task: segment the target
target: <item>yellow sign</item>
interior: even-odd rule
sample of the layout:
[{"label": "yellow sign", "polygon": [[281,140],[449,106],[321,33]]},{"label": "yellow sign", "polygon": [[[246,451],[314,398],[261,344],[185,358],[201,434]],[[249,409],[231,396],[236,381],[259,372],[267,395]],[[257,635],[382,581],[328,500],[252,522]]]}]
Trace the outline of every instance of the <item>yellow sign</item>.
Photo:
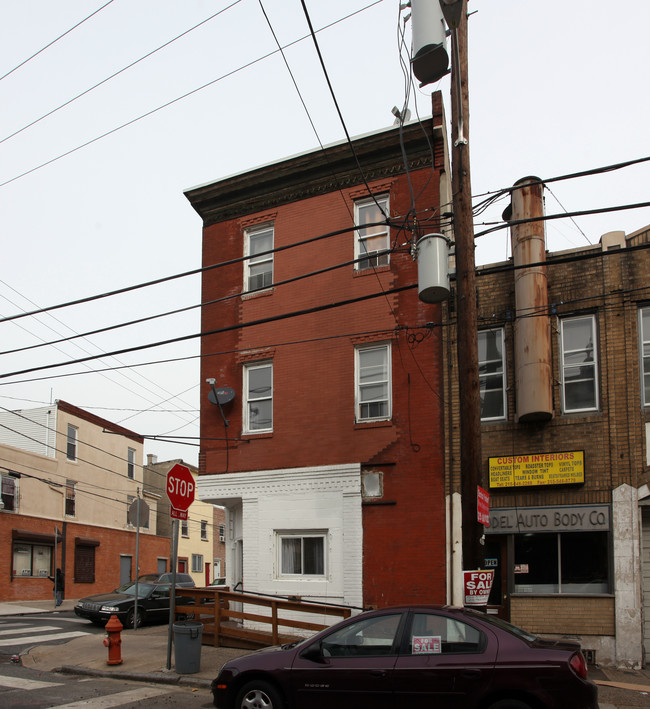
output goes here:
[{"label": "yellow sign", "polygon": [[489,457],[489,484],[491,488],[570,484],[584,483],[584,451],[569,451],[565,452]]}]

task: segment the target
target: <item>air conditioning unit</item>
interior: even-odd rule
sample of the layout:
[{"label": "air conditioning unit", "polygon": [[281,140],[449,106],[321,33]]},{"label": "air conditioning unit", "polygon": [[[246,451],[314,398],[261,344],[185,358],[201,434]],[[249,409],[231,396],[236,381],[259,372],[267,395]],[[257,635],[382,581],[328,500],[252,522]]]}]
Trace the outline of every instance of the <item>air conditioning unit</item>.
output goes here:
[{"label": "air conditioning unit", "polygon": [[226,542],[225,541],[225,537],[224,535],[220,535],[219,537],[219,541],[222,543]]}]

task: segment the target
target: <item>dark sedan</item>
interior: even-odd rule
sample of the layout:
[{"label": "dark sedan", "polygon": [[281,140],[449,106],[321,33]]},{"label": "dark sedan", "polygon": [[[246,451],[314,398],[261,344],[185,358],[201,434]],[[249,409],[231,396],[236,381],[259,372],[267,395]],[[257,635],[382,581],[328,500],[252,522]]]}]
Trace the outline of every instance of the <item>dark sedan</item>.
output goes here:
[{"label": "dark sedan", "polygon": [[[112,615],[116,615],[125,628],[133,628],[136,621],[138,626],[146,622],[165,622],[169,620],[171,584],[167,583],[160,584],[138,581],[137,622],[135,603],[135,582],[129,582],[109,593],[99,594],[80,599],[74,607],[75,614],[98,625],[104,625]],[[182,588],[176,587],[176,602],[184,602],[180,595]],[[192,602],[187,598],[185,602]]]},{"label": "dark sedan", "polygon": [[383,609],[364,613],[348,619],[308,639],[285,646],[270,648],[226,662],[211,686],[217,709],[358,709],[363,706],[378,709],[409,709],[419,706],[453,709],[598,709],[596,686],[588,680],[586,663],[577,643],[541,639],[490,615],[467,609],[431,606],[415,606]]}]

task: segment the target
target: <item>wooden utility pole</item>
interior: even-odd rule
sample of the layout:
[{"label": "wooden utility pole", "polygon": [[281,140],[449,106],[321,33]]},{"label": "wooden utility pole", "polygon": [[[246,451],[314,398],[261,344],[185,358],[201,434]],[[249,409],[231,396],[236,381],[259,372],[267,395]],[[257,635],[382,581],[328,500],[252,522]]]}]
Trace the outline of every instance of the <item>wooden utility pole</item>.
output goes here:
[{"label": "wooden utility pole", "polygon": [[462,539],[463,569],[470,570],[482,568],[484,561],[482,538],[484,529],[477,519],[477,486],[482,484],[482,467],[477,322],[477,307],[474,236],[468,136],[469,129],[468,63],[467,58],[467,6],[465,0],[458,27],[452,31],[452,64],[451,85],[452,107],[452,175],[454,230],[456,251],[457,323],[457,345],[460,412],[460,447],[462,514]]}]

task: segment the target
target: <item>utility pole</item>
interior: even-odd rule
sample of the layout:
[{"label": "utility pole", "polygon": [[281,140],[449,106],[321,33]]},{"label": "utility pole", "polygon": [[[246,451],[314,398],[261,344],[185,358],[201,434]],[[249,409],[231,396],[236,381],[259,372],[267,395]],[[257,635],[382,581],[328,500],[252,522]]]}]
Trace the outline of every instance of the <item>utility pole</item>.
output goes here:
[{"label": "utility pole", "polygon": [[454,231],[456,250],[457,350],[460,410],[460,449],[463,568],[469,570],[482,568],[484,560],[483,541],[483,527],[477,520],[477,489],[480,484],[483,488],[478,360],[477,307],[474,235],[469,150],[469,112],[467,34],[467,2],[463,0],[457,27],[452,29],[451,86],[452,108],[452,176]]}]

